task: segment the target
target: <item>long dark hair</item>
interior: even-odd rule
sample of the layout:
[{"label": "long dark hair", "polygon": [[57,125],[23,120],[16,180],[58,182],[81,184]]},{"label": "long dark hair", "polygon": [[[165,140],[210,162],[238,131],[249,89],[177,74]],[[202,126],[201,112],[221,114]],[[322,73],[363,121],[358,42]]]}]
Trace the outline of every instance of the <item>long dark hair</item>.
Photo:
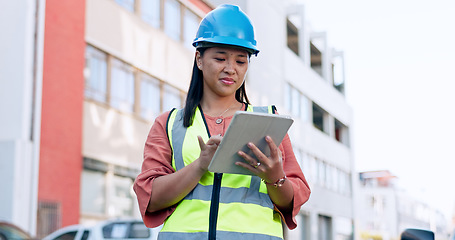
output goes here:
[{"label": "long dark hair", "polygon": [[[192,76],[187,95],[184,110],[183,119],[183,123],[184,127],[188,127],[192,125],[196,109],[200,103],[203,95],[203,74],[201,70],[197,67],[196,58],[194,60],[193,67]],[[250,104],[249,100],[247,96],[245,87],[245,83],[244,81],[240,88],[236,91],[235,95],[236,101],[243,103]],[[199,51],[201,58],[207,48],[199,48],[195,51]]]}]

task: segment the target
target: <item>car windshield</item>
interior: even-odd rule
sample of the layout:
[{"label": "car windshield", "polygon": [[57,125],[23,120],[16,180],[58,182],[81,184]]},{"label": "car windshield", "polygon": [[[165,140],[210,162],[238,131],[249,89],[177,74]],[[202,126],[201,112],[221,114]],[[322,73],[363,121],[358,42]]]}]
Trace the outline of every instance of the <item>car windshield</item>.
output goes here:
[{"label": "car windshield", "polygon": [[25,233],[13,227],[6,225],[0,225],[0,240],[9,239],[30,239],[30,236],[29,236]]},{"label": "car windshield", "polygon": [[103,237],[105,238],[120,239],[118,238],[125,239],[139,239],[143,238],[146,239],[150,237],[150,230],[141,222],[115,222],[117,223],[112,223],[103,227]]}]

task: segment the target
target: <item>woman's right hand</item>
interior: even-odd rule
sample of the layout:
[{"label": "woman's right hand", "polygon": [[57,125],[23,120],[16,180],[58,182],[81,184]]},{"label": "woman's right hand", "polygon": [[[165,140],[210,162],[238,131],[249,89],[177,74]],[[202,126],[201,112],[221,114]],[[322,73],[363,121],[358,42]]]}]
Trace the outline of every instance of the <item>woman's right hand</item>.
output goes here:
[{"label": "woman's right hand", "polygon": [[174,205],[180,201],[190,192],[191,192],[198,183],[200,179],[206,172],[216,150],[222,139],[221,135],[217,135],[209,138],[209,140],[205,144],[202,137],[198,136],[198,140],[201,151],[198,159],[187,165],[183,168],[171,174],[160,176],[155,178],[152,189],[153,193],[151,196],[147,210],[150,212],[154,212]]},{"label": "woman's right hand", "polygon": [[198,140],[199,144],[201,150],[200,155],[198,160],[200,169],[205,173],[208,169],[208,167],[212,159],[214,154],[218,147],[222,139],[222,135],[213,135],[215,136],[211,136],[207,142],[205,144],[201,136],[198,136]]}]

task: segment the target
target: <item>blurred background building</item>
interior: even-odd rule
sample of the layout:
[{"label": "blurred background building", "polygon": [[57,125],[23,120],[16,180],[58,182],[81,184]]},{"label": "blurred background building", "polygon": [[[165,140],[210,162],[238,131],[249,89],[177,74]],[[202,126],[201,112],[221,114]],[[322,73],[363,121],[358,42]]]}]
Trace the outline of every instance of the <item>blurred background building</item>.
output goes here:
[{"label": "blurred background building", "polygon": [[381,239],[385,240],[398,239],[401,232],[408,228],[415,228],[432,230],[435,234],[436,239],[447,239],[447,222],[444,215],[433,207],[407,192],[399,186],[398,178],[385,170],[379,171],[359,172],[359,187],[356,198],[356,206],[358,229],[360,233],[360,239]]},{"label": "blurred background building", "polygon": [[1,65],[0,78],[0,107],[2,116],[0,120],[0,190],[2,194],[0,208],[0,219],[14,223],[36,236],[41,237],[63,226],[80,223],[90,223],[117,217],[140,217],[132,184],[141,167],[143,145],[154,118],[163,112],[183,105],[190,78],[194,55],[193,41],[199,22],[206,13],[221,3],[238,4],[254,21],[260,54],[252,58],[246,82],[248,95],[253,105],[275,104],[280,114],[290,115],[296,120],[290,131],[295,154],[312,190],[309,202],[304,205],[297,219],[299,228],[286,232],[286,239],[354,239],[360,234],[355,220],[356,212],[360,211],[355,204],[357,175],[355,171],[350,133],[352,126],[352,110],[346,101],[343,52],[330,48],[325,32],[312,32],[310,23],[305,17],[305,7],[300,1],[246,0],[221,1],[187,0],[97,0],[75,1],[45,0],[0,1],[0,30],[4,37],[0,41]]}]

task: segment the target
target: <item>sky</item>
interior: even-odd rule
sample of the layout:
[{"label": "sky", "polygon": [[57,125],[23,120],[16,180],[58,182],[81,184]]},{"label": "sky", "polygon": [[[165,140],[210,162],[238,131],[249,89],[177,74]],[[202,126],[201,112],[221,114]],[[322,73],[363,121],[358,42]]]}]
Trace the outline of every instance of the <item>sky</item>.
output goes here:
[{"label": "sky", "polygon": [[303,0],[305,7],[305,15],[313,30],[327,32],[328,44],[337,50],[343,51],[345,56],[346,98],[353,110],[353,124],[351,128],[351,138],[357,171],[388,170],[398,177],[398,182],[406,191],[444,213],[448,219],[454,213],[455,199],[455,0],[383,0],[379,1],[363,0]]}]

